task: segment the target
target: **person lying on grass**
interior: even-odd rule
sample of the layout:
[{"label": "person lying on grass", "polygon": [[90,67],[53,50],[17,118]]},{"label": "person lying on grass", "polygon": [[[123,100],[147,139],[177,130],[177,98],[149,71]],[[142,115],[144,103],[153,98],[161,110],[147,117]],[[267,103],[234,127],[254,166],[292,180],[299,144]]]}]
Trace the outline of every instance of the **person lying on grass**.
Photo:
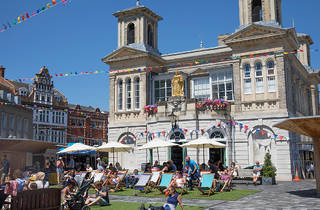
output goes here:
[{"label": "person lying on grass", "polygon": [[100,181],[94,183],[94,188],[96,192],[95,194],[91,195],[89,195],[85,203],[86,205],[90,206],[95,204],[99,204],[101,206],[108,206],[109,204],[109,200],[108,191],[106,187],[102,185],[102,182]]}]

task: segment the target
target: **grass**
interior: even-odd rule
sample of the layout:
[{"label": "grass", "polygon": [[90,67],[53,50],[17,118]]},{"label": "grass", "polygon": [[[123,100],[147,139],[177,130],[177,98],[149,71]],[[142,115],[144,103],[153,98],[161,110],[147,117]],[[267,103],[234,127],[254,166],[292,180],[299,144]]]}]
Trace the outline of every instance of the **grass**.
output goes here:
[{"label": "grass", "polygon": [[[130,209],[136,210],[140,208],[141,207],[141,203],[127,202],[117,202],[109,201],[111,202],[110,206],[106,206],[102,207],[96,205],[89,207],[94,210],[107,209],[125,210],[132,210]],[[207,207],[191,206],[184,206],[185,208],[185,210],[201,210]],[[153,206],[161,206],[164,204],[154,204],[152,203]],[[176,210],[181,210],[180,206],[177,206]],[[145,207],[148,208],[149,206],[149,204],[145,204]]]},{"label": "grass", "polygon": [[[198,190],[194,190],[192,191],[188,191],[188,194],[183,195],[182,198],[187,199],[204,199],[225,200],[237,200],[243,197],[259,192],[258,190],[233,190],[230,192],[216,192],[212,195],[210,197],[201,195],[201,194]],[[160,191],[154,190],[153,191],[147,194],[142,193],[138,191],[136,191],[136,196],[145,197],[165,197],[165,195],[160,195]],[[131,196],[135,196],[135,191],[132,189],[125,189],[122,191],[118,192],[110,193],[110,195]]]}]

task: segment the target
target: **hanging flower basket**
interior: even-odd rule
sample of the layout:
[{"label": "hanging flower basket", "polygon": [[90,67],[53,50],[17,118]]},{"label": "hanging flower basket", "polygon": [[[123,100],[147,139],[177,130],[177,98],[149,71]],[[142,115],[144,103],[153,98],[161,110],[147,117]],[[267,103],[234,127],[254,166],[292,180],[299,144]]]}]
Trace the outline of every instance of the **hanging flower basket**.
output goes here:
[{"label": "hanging flower basket", "polygon": [[204,101],[196,102],[196,109],[200,111],[204,111],[209,110],[211,111],[224,110],[229,106],[229,102],[226,101],[222,99],[217,99],[213,100],[207,99]]},{"label": "hanging flower basket", "polygon": [[157,113],[158,111],[158,105],[156,104],[154,105],[146,105],[144,108],[144,113],[147,113],[148,115],[152,115]]}]

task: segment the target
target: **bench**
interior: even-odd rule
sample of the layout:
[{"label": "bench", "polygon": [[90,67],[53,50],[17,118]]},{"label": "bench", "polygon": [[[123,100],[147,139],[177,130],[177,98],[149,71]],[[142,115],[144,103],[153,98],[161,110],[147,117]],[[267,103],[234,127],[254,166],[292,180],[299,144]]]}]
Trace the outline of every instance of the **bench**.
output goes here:
[{"label": "bench", "polygon": [[[235,184],[253,184],[253,169],[238,169],[238,175],[237,177],[233,177],[232,183]],[[262,184],[262,180],[260,176],[257,182],[258,184]]]},{"label": "bench", "polygon": [[14,196],[11,201],[11,210],[31,210],[29,209],[36,210],[44,209],[47,210],[60,210],[61,208],[61,189],[57,188],[52,189],[48,188],[46,189],[28,190],[26,191],[18,192],[17,196]]}]

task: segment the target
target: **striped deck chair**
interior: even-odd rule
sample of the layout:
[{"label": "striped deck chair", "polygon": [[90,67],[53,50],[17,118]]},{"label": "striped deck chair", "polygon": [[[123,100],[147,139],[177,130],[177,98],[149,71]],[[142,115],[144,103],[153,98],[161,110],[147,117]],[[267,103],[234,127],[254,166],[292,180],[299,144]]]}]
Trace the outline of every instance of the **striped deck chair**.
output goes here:
[{"label": "striped deck chair", "polygon": [[120,179],[120,186],[125,186],[125,177],[128,171],[129,170],[125,170],[123,171],[118,171],[118,176]]},{"label": "striped deck chair", "polygon": [[144,173],[139,176],[139,180],[138,181],[134,187],[135,190],[139,190],[141,191],[146,190],[144,189],[148,186],[151,176],[153,175],[150,173]]},{"label": "striped deck chair", "polygon": [[150,180],[150,185],[154,185],[154,186],[158,185],[159,180],[161,176],[159,175],[161,175],[161,171],[154,171],[153,173],[152,171],[152,176]]},{"label": "striped deck chair", "polygon": [[162,194],[164,190],[168,188],[173,176],[173,174],[169,173],[163,173],[165,174],[161,174],[161,181],[159,185],[155,187],[157,189],[161,191]]},{"label": "striped deck chair", "polygon": [[209,195],[210,197],[211,193],[214,193],[213,183],[214,179],[214,174],[203,174],[200,182],[199,187],[197,187],[198,190],[204,194],[206,194],[206,191],[210,191],[208,193],[208,197]]}]

